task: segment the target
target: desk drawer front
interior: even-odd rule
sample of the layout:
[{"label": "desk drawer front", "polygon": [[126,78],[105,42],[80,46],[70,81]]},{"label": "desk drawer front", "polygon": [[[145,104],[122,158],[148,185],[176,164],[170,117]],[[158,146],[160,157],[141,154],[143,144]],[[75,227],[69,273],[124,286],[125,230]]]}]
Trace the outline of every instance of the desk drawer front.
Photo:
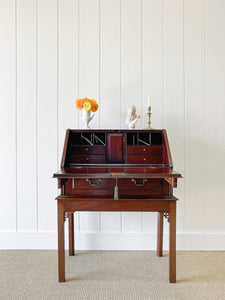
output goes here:
[{"label": "desk drawer front", "polygon": [[[115,179],[103,178],[85,178],[83,179],[73,179],[75,180],[70,179],[66,182],[68,187],[69,186],[73,186],[75,190],[76,189],[90,189],[90,187],[94,187],[96,189],[105,189],[109,188],[110,189],[115,187],[116,181]],[[119,178],[118,180],[118,184],[119,188],[125,189],[129,189],[131,188],[136,190],[145,189],[161,189],[162,187],[162,179],[154,178],[147,179],[143,178],[139,178],[123,179]]]},{"label": "desk drawer front", "polygon": [[[64,191],[66,195],[73,195],[78,197],[82,197],[86,198],[91,197],[98,197],[102,198],[107,197],[114,198],[114,194],[115,180],[105,178],[101,179],[97,178],[93,178],[91,179],[70,179],[66,182]],[[118,182],[119,190],[119,194],[120,198],[126,198],[127,196],[131,198],[139,197],[142,198],[147,198],[151,195],[167,195],[168,191],[168,184],[161,179],[132,179],[120,179],[119,177]]]},{"label": "desk drawer front", "polygon": [[70,150],[71,152],[72,153],[78,155],[95,154],[104,155],[105,153],[105,146],[71,146]]},{"label": "desk drawer front", "polygon": [[162,155],[162,146],[128,146],[127,149],[127,154],[130,155],[147,154],[153,154]]},{"label": "desk drawer front", "polygon": [[104,197],[113,197],[115,182],[115,180],[102,178],[104,179],[96,178],[87,178],[82,179],[70,179],[66,182],[65,187],[65,194],[68,195],[73,195],[75,196],[87,198],[91,196],[103,198]]},{"label": "desk drawer front", "polygon": [[75,180],[70,179],[66,182],[67,184],[67,186],[73,186],[75,190],[78,189],[87,189],[85,190],[92,188],[98,189],[102,189],[113,188],[115,185],[115,180],[110,179],[106,178],[86,178],[82,179],[73,179]]},{"label": "desk drawer front", "polygon": [[124,189],[135,189],[135,191],[138,191],[142,189],[161,189],[162,187],[162,180],[160,179],[151,179],[137,178],[134,178],[130,179],[119,179],[118,182],[119,187],[123,188]]},{"label": "desk drawer front", "polygon": [[93,164],[98,164],[105,163],[106,159],[105,161],[105,155],[72,155],[71,158],[71,163],[79,163],[83,164],[81,163],[90,164],[88,163]]},{"label": "desk drawer front", "polygon": [[161,164],[162,162],[162,155],[154,154],[153,155],[149,154],[150,155],[127,155],[127,163],[130,164]]}]

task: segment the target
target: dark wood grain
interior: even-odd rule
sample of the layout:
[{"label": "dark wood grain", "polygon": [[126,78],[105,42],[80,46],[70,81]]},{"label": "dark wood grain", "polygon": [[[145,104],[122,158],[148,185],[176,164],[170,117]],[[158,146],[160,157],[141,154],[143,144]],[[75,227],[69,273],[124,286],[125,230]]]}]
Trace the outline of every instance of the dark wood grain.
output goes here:
[{"label": "dark wood grain", "polygon": [[164,163],[169,165],[170,168],[174,167],[173,166],[172,158],[170,149],[168,139],[166,130],[164,130],[166,129],[162,130],[163,138],[163,151]]},{"label": "dark wood grain", "polygon": [[170,177],[181,178],[181,174],[178,173],[172,169],[168,167],[157,167],[157,165],[153,165],[149,164],[149,165],[142,166],[138,165],[134,166],[120,166],[122,165],[115,166],[103,165],[98,166],[94,165],[90,166],[86,165],[80,165],[62,168],[61,170],[53,174],[54,178],[94,178],[96,177],[101,178],[111,178],[113,172],[120,173],[125,173],[122,176],[118,175],[118,178],[134,178],[134,174],[136,178],[161,178]]},{"label": "dark wood grain", "polygon": [[59,282],[64,282],[65,280],[65,256],[64,237],[64,216],[65,218],[64,206],[62,202],[58,201],[58,266]]},{"label": "dark wood grain", "polygon": [[171,202],[170,205],[170,211],[169,220],[170,224],[169,244],[169,279],[171,283],[176,283],[176,202]]},{"label": "dark wood grain", "polygon": [[[75,130],[69,129],[66,133],[61,165],[61,169],[52,176],[57,179],[61,194],[56,198],[58,205],[58,260],[59,282],[65,281],[65,260],[64,227],[65,213],[68,217],[69,237],[69,255],[75,255],[74,238],[74,211],[117,211],[132,212],[136,211],[153,212],[158,212],[157,256],[163,256],[163,219],[165,215],[170,220],[169,241],[169,282],[176,282],[176,204],[177,198],[173,196],[173,190],[177,185],[177,178],[181,178],[181,174],[174,171],[166,130],[123,130],[117,129],[113,130]],[[114,188],[117,181],[119,193],[118,200],[114,200]]]},{"label": "dark wood grain", "polygon": [[107,162],[110,163],[121,163],[125,162],[125,134],[117,133],[109,133],[107,136]]},{"label": "dark wood grain", "polygon": [[70,153],[77,155],[86,155],[93,154],[98,155],[105,154],[106,148],[105,146],[87,146],[89,145],[83,146],[78,146],[72,145],[69,150]]},{"label": "dark wood grain", "polygon": [[68,213],[68,223],[69,239],[69,255],[72,256],[75,254],[74,239],[74,214],[75,213],[72,212]]},{"label": "dark wood grain", "polygon": [[127,153],[128,155],[141,154],[153,154],[162,155],[163,149],[163,147],[161,146],[127,146]]},{"label": "dark wood grain", "polygon": [[70,131],[71,130],[67,129],[65,139],[63,151],[61,163],[61,167],[64,167],[66,164],[66,155],[68,151],[68,147],[69,149],[68,144]]},{"label": "dark wood grain", "polygon": [[158,212],[158,220],[157,237],[157,256],[162,257],[163,255],[163,214],[162,212]]},{"label": "dark wood grain", "polygon": [[163,163],[163,159],[161,153],[157,153],[159,154],[151,154],[133,155],[127,155],[127,163],[130,164],[134,163],[137,164],[156,164],[161,164]]}]

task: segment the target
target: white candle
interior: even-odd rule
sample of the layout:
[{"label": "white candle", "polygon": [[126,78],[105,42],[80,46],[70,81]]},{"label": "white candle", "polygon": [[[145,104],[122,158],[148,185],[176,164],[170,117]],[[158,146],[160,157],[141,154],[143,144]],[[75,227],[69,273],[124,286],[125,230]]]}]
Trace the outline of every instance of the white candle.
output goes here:
[{"label": "white candle", "polygon": [[149,97],[148,95],[148,107],[152,106],[151,105],[150,95]]}]

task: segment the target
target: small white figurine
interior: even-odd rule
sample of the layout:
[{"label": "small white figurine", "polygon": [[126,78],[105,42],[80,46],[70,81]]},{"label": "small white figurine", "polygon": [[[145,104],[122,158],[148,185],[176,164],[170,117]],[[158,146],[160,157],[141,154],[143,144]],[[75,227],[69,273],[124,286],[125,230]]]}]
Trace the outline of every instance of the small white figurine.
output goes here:
[{"label": "small white figurine", "polygon": [[140,115],[137,115],[136,112],[136,107],[133,105],[131,105],[131,106],[127,108],[127,113],[126,124],[127,124],[129,129],[134,129],[135,127],[135,125],[137,121],[140,117]]}]

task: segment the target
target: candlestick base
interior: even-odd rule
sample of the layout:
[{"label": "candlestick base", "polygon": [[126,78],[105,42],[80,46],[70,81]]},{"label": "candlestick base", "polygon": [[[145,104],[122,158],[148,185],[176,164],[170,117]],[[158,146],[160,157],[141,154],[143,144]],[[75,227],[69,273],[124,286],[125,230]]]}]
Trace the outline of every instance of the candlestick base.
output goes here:
[{"label": "candlestick base", "polygon": [[151,106],[148,106],[147,112],[148,120],[148,127],[144,129],[148,130],[152,130],[155,129],[151,127]]}]

